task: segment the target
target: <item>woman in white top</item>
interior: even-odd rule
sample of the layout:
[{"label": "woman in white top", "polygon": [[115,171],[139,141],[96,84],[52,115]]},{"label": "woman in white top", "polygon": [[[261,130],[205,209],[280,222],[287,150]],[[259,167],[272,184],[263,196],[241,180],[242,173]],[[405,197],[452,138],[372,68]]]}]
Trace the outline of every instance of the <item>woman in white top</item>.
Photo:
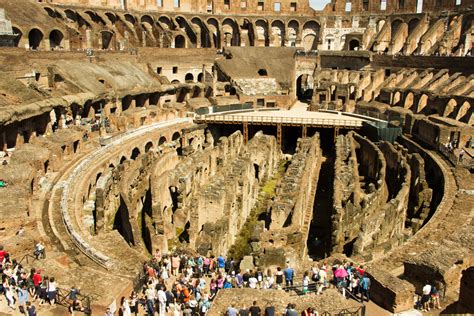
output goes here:
[{"label": "woman in white top", "polygon": [[121,301],[123,316],[131,316],[131,311],[128,298],[122,297]]},{"label": "woman in white top", "polygon": [[55,305],[57,286],[54,276],[49,279],[49,281],[47,284],[47,297],[51,305],[53,306]]}]

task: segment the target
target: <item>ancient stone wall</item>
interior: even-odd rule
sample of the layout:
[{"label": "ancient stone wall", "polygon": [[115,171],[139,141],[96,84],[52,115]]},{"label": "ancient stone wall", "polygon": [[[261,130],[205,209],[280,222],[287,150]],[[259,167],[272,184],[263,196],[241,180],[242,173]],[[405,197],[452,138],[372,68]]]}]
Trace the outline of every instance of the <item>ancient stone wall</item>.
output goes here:
[{"label": "ancient stone wall", "polygon": [[471,266],[462,272],[461,284],[459,294],[459,299],[457,303],[457,313],[474,313],[474,304],[472,299],[474,296],[474,267]]},{"label": "ancient stone wall", "polygon": [[185,158],[172,169],[165,171],[158,169],[152,181],[153,210],[158,221],[158,246],[168,250],[177,247],[179,243],[195,249],[202,254],[226,253],[249,214],[256,200],[260,184],[273,173],[280,158],[280,151],[274,138],[258,133],[249,141],[248,145],[244,145],[242,136],[239,131],[228,137],[220,137],[215,147],[210,133],[207,134],[206,142],[202,143],[203,149]]},{"label": "ancient stone wall", "polygon": [[270,222],[257,237],[259,244],[258,251],[254,255],[258,257],[258,261],[262,266],[278,265],[283,266],[286,260],[291,260],[295,262],[306,256],[307,252],[306,244],[309,232],[309,227],[313,214],[313,208],[315,195],[321,163],[322,151],[321,153],[319,133],[311,138],[299,139],[296,150],[287,169],[276,190],[277,195],[269,207]]},{"label": "ancient stone wall", "polygon": [[334,206],[336,217],[333,217],[333,251],[346,253],[348,255],[365,254],[366,259],[372,259],[385,253],[405,240],[407,232],[405,230],[406,215],[410,193],[411,171],[408,162],[401,152],[389,143],[383,142],[377,147],[367,139],[355,134],[350,134],[346,136],[339,136],[336,145],[336,154],[334,190]]}]

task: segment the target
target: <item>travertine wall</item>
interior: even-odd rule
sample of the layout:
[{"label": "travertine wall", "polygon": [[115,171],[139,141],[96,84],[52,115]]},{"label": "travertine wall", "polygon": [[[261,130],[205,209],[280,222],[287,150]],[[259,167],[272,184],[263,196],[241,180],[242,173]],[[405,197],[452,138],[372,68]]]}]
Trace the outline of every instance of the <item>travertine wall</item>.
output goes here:
[{"label": "travertine wall", "polygon": [[[343,252],[349,255],[365,253],[369,257],[374,257],[384,253],[402,242],[404,238],[404,228],[409,195],[409,187],[411,176],[410,168],[404,157],[391,145],[387,143],[382,143],[380,149],[367,139],[356,134],[350,133],[346,136],[339,136],[336,143],[336,152],[334,190],[334,205],[332,246],[333,252]],[[369,253],[368,249],[372,249]]]},{"label": "travertine wall", "polygon": [[472,266],[462,272],[462,275],[459,295],[459,299],[457,305],[457,313],[474,313],[474,303],[472,299],[474,296],[474,267]]},{"label": "travertine wall", "polygon": [[[202,144],[203,149],[195,151],[193,155],[184,158],[174,169],[163,172],[158,169],[152,181],[153,210],[157,217],[158,225],[158,234],[156,238],[158,245],[164,249],[169,249],[175,246],[178,238],[182,242],[185,235],[189,246],[204,254],[214,254],[225,253],[232,244],[250,212],[256,200],[261,183],[273,173],[280,159],[281,152],[276,143],[275,138],[258,133],[249,141],[248,145],[244,145],[243,136],[239,131],[227,137],[221,137],[215,148],[209,132],[206,137],[206,142]],[[182,152],[188,152],[185,146]]]},{"label": "travertine wall", "polygon": [[321,163],[322,151],[321,153],[319,133],[311,138],[299,139],[296,151],[287,169],[276,190],[277,195],[269,207],[269,214],[271,218],[269,227],[263,231],[258,238],[258,251],[253,255],[258,257],[258,261],[262,266],[279,265],[283,266],[286,260],[291,260],[295,262],[304,258],[307,252],[306,244],[309,232],[309,226],[313,216],[313,208],[315,195]]}]

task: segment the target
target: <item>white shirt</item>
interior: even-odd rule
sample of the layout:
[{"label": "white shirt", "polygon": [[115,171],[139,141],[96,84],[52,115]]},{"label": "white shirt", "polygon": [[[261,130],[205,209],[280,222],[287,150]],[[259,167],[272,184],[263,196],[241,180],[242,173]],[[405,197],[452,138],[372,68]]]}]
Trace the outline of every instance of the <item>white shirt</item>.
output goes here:
[{"label": "white shirt", "polygon": [[431,285],[427,284],[423,287],[422,291],[423,293],[423,295],[430,295],[431,291]]},{"label": "white shirt", "polygon": [[167,300],[165,292],[163,290],[159,290],[158,293],[158,301],[161,303],[166,303]]},{"label": "white shirt", "polygon": [[251,277],[250,279],[249,277],[249,288],[251,288],[255,289],[258,282],[258,281],[255,277]]}]

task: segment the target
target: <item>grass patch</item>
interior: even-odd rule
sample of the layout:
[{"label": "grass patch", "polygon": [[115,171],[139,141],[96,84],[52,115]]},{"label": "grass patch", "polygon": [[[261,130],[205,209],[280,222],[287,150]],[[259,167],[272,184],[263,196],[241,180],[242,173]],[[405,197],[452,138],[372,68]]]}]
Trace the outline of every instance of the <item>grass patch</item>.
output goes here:
[{"label": "grass patch", "polygon": [[251,255],[252,250],[250,245],[251,239],[257,225],[259,215],[266,211],[271,200],[276,195],[276,188],[280,180],[283,176],[289,163],[287,160],[281,160],[277,170],[274,174],[273,177],[267,180],[262,186],[256,203],[239,233],[234,244],[231,247],[228,253],[228,257],[232,257],[236,260],[241,260],[244,256]]}]

